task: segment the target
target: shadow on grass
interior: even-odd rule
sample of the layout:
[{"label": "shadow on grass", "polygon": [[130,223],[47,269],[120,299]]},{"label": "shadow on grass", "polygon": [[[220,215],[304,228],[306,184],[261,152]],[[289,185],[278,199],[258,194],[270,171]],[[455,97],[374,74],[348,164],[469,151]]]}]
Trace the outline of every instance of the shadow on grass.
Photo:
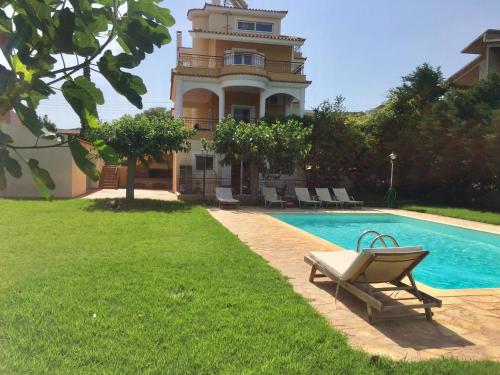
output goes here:
[{"label": "shadow on grass", "polygon": [[186,212],[190,211],[197,206],[196,204],[179,201],[168,201],[145,199],[138,199],[130,201],[123,199],[102,199],[98,200],[92,200],[92,203],[85,209],[88,211],[103,211],[120,213],[121,212],[179,212],[183,211]]}]

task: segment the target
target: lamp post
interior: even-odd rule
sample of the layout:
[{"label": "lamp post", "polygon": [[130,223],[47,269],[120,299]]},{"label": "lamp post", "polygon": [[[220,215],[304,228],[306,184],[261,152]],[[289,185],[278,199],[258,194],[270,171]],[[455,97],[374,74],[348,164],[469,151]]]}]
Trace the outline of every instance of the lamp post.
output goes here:
[{"label": "lamp post", "polygon": [[394,188],[393,187],[393,183],[394,169],[394,163],[397,158],[397,156],[393,151],[389,156],[391,163],[391,167],[390,184],[390,189]]},{"label": "lamp post", "polygon": [[389,209],[393,207],[396,199],[396,192],[393,186],[394,168],[394,164],[397,158],[397,155],[393,152],[389,155],[389,157],[391,164],[390,181],[390,185],[389,189],[386,194],[386,198]]}]

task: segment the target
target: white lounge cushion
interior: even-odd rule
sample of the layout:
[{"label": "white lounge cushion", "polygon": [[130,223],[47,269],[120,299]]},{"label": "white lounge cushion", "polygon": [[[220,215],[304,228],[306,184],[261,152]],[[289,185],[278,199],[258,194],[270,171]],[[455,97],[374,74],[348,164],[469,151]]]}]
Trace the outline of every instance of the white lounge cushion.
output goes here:
[{"label": "white lounge cushion", "polygon": [[347,270],[359,255],[357,252],[349,250],[341,250],[343,251],[319,252],[311,252],[309,255],[311,259],[320,264],[335,276],[341,279],[346,270]]},{"label": "white lounge cushion", "polygon": [[[336,277],[345,281],[356,281],[360,272],[370,260],[373,254],[377,255],[376,259],[369,266],[364,272],[367,280],[361,280],[373,283],[394,281],[399,277],[407,270],[411,268],[424,251],[421,246],[415,246],[411,247],[406,247],[375,249],[364,249],[359,253],[350,250],[329,252],[310,252],[311,259],[320,264]],[[389,256],[384,256],[384,254],[392,254]]]}]

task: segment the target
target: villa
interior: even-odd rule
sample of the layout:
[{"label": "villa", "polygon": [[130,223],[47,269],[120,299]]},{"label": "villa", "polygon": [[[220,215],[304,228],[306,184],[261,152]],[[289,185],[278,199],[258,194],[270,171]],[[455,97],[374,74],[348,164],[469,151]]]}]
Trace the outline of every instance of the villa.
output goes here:
[{"label": "villa", "polygon": [[187,15],[193,26],[189,32],[192,39],[192,47],[184,47],[182,31],[177,33],[177,65],[171,72],[171,99],[174,103],[173,115],[184,118],[186,126],[198,129],[197,135],[191,140],[191,153],[174,155],[172,162],[172,190],[187,194],[201,191],[203,173],[211,185],[206,188],[213,192],[215,186],[227,186],[240,193],[248,192],[250,180],[257,177],[252,176],[248,164],[221,166],[217,155],[203,152],[201,139],[213,139],[215,127],[219,120],[229,115],[238,120],[253,122],[258,118],[294,115],[303,116],[305,111],[305,92],[310,83],[304,73],[305,58],[300,50],[306,39],[282,34],[282,22],[288,11],[250,9],[244,1],[226,1],[224,6],[221,1],[214,0],[202,8],[189,10]]},{"label": "villa", "polygon": [[478,82],[479,80],[484,79],[492,72],[500,73],[500,30],[496,29],[488,29],[462,50],[462,53],[479,55],[478,56],[450,77],[449,80],[459,87],[467,88]]}]

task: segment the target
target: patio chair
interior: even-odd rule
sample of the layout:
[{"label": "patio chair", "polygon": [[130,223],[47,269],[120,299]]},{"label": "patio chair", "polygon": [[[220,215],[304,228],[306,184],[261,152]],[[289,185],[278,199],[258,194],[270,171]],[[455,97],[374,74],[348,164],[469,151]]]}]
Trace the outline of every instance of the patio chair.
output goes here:
[{"label": "patio chair", "polygon": [[[327,252],[312,252],[303,259],[312,266],[309,281],[313,282],[316,277],[328,277],[336,283],[336,301],[340,286],[367,304],[368,322],[373,323],[375,318],[374,311],[398,313],[400,311],[412,312],[413,309],[424,309],[425,313],[416,314],[413,310],[413,315],[397,315],[382,317],[380,316],[376,319],[390,319],[406,317],[418,317],[425,316],[428,321],[432,320],[431,307],[441,307],[442,301],[418,290],[411,271],[428,255],[428,251],[423,250],[419,245],[414,247],[401,247],[369,249],[364,249],[359,253],[350,250]],[[382,292],[393,292],[406,291],[419,301],[411,304],[409,297],[403,300],[406,305]],[[388,283],[392,286],[378,287],[372,287],[373,283]],[[402,281],[406,276],[411,284],[407,284]],[[397,302],[393,304],[387,304],[388,300]],[[315,274],[318,270],[321,274]]]},{"label": "patio chair", "polygon": [[240,203],[241,202],[233,198],[232,192],[231,188],[216,187],[216,204],[217,202],[220,208],[224,208],[225,205],[231,205],[239,207]]},{"label": "patio chair", "polygon": [[283,207],[284,209],[287,202],[279,198],[275,187],[263,187],[264,203],[266,207],[271,207],[272,204],[277,204],[281,205],[282,209]]},{"label": "patio chair", "polygon": [[338,208],[341,204],[342,203],[337,200],[332,199],[331,195],[328,189],[326,188],[316,188],[315,190],[320,202],[322,207],[327,207],[330,205],[334,205]]},{"label": "patio chair", "polygon": [[298,203],[300,208],[302,204],[305,205],[311,205],[315,207],[316,208],[321,205],[320,201],[318,201],[311,199],[311,197],[307,188],[295,188],[295,192],[297,197]]},{"label": "patio chair", "polygon": [[343,205],[348,205],[356,207],[362,207],[364,204],[364,202],[355,200],[353,196],[349,196],[345,188],[333,188],[333,191],[336,199]]}]

